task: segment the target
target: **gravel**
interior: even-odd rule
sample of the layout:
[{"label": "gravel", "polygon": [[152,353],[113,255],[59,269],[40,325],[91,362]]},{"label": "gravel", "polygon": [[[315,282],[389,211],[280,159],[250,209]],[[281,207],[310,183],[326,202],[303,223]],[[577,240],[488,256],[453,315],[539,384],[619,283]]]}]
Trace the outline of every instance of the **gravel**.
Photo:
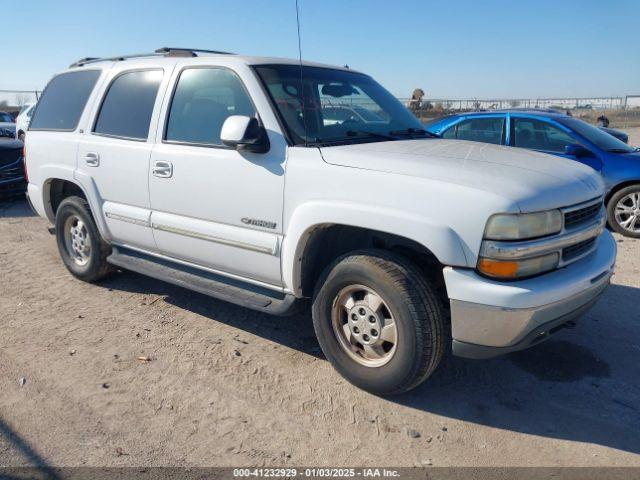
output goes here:
[{"label": "gravel", "polygon": [[[284,319],[260,314],[132,273],[120,273],[94,286],[71,278],[59,259],[54,239],[47,233],[45,221],[30,215],[26,202],[0,203],[0,320],[0,465],[99,466],[412,466],[418,464],[496,466],[619,466],[640,464],[640,241],[617,237],[619,249],[618,272],[600,303],[571,330],[564,330],[545,343],[526,351],[486,361],[448,358],[434,376],[412,393],[388,399],[372,396],[346,383],[319,353],[308,314]],[[22,387],[18,378],[29,378]]]}]

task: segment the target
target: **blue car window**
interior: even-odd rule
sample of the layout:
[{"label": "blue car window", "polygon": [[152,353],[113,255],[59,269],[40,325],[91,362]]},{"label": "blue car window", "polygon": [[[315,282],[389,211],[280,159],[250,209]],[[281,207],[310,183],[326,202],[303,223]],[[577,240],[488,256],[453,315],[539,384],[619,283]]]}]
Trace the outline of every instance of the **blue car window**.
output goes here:
[{"label": "blue car window", "polygon": [[552,152],[564,153],[566,145],[579,143],[575,139],[565,132],[552,124],[540,120],[529,118],[514,118],[514,146],[522,148],[540,150]]},{"label": "blue car window", "polygon": [[456,137],[456,127],[455,125],[445,130],[441,135],[441,137],[447,139],[455,139]]},{"label": "blue car window", "polygon": [[488,117],[486,118],[473,118],[462,121],[444,132],[442,135],[443,138],[451,138],[496,144],[501,144],[505,120],[499,117]]}]

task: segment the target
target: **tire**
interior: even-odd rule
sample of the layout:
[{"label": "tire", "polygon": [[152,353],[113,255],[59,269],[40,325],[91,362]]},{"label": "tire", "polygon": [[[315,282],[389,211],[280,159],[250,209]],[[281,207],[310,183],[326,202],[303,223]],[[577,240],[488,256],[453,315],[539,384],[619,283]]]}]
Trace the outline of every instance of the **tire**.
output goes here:
[{"label": "tire", "polygon": [[[609,226],[615,231],[627,237],[636,238],[640,238],[640,184],[635,184],[626,187],[616,192],[610,199],[607,205],[607,216]],[[632,222],[625,226],[625,220]]]},{"label": "tire", "polygon": [[[415,266],[402,256],[380,250],[365,250],[349,253],[339,258],[326,268],[316,286],[313,299],[312,311],[314,328],[323,353],[340,374],[357,387],[378,395],[400,394],[416,387],[433,373],[441,360],[445,347],[445,317],[438,297]],[[382,300],[383,305],[376,309],[377,297]],[[367,352],[365,341],[373,342]],[[389,327],[395,324],[395,338]],[[382,338],[391,338],[388,343]],[[358,291],[362,287],[364,294]]]},{"label": "tire", "polygon": [[25,139],[25,134],[24,132],[20,132],[18,135],[18,140],[24,143]]},{"label": "tire", "polygon": [[87,282],[94,282],[103,278],[116,269],[105,261],[107,257],[111,252],[111,247],[102,238],[95,224],[87,201],[83,198],[76,196],[71,196],[64,199],[60,204],[56,213],[56,236],[59,252],[65,266],[74,277]]}]

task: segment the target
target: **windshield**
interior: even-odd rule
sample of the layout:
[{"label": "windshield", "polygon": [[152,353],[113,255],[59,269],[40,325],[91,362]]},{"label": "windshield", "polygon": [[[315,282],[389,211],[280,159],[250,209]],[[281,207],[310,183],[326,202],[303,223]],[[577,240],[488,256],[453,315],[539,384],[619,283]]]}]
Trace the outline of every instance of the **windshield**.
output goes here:
[{"label": "windshield", "polygon": [[327,68],[302,66],[302,75],[304,88],[301,89],[301,67],[297,65],[261,65],[254,68],[265,85],[294,144],[336,144],[366,141],[378,141],[417,137],[424,138],[428,133],[424,131],[422,124],[393,96],[369,76],[359,73]]},{"label": "windshield", "polygon": [[561,119],[561,122],[568,127],[591,142],[604,151],[616,153],[629,153],[634,152],[634,148],[626,144],[608,133],[581,120],[569,117]]},{"label": "windshield", "polygon": [[6,113],[2,112],[0,112],[0,122],[6,122],[13,123],[14,121],[12,116]]}]

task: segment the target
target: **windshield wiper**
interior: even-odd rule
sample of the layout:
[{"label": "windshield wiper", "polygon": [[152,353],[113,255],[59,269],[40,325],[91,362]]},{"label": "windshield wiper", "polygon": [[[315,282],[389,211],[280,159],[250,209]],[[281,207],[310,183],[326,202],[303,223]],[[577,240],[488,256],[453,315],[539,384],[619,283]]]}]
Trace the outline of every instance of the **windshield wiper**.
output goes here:
[{"label": "windshield wiper", "polygon": [[381,138],[389,140],[398,140],[398,138],[393,136],[380,133],[371,131],[359,130],[350,130],[345,132],[346,135],[350,137],[361,136],[368,136],[377,138]]},{"label": "windshield wiper", "polygon": [[392,135],[411,135],[409,136],[416,135],[425,135],[434,138],[439,138],[439,136],[429,131],[424,129],[412,128],[408,128],[403,130],[397,130],[389,132],[391,136]]}]

